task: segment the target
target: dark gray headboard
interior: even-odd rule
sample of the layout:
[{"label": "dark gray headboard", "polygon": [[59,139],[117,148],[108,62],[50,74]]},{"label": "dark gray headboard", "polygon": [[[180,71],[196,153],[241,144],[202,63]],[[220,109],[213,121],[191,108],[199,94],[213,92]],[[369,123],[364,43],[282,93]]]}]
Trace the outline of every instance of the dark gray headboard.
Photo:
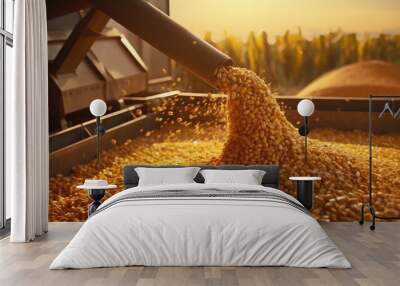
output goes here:
[{"label": "dark gray headboard", "polygon": [[[235,170],[240,170],[251,169],[262,170],[267,171],[263,178],[262,183],[263,186],[279,189],[279,167],[275,165],[250,165],[246,166],[242,165],[222,165],[218,166],[204,165],[196,165],[196,167],[200,167],[202,169],[212,169]],[[166,168],[188,167],[186,166],[162,165],[158,166],[138,165],[128,165],[123,168],[124,178],[124,189],[135,187],[138,185],[139,178],[135,170],[136,167],[152,167],[159,168],[161,167]],[[204,183],[204,179],[200,173],[196,176],[195,181],[198,183]]]}]

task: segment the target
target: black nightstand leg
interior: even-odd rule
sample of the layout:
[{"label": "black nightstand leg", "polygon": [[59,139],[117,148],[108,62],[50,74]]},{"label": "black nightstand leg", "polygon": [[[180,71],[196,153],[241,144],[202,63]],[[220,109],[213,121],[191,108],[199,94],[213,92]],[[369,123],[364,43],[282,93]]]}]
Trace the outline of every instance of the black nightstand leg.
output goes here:
[{"label": "black nightstand leg", "polygon": [[302,181],[297,181],[297,200],[299,201],[310,211],[313,206],[313,181],[309,180],[306,180]]},{"label": "black nightstand leg", "polygon": [[92,200],[92,202],[89,206],[88,209],[88,217],[97,210],[97,209],[101,204],[100,200],[104,197],[105,191],[104,189],[91,189],[93,190],[89,190],[89,196]]}]

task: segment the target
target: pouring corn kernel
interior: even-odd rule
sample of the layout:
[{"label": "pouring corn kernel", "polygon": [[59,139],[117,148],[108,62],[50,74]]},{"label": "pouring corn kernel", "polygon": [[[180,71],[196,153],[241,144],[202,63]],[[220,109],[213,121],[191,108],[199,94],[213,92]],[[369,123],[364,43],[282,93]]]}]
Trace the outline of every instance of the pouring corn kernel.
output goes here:
[{"label": "pouring corn kernel", "polygon": [[[122,166],[129,164],[147,164],[151,165],[170,164],[278,164],[281,168],[281,187],[283,191],[294,194],[294,184],[288,180],[288,176],[301,175],[317,175],[322,177],[322,181],[317,183],[313,214],[318,220],[333,221],[350,221],[358,219],[360,206],[363,200],[367,200],[368,148],[360,143],[367,134],[358,132],[342,132],[335,130],[312,130],[307,164],[304,163],[303,142],[297,131],[286,118],[267,85],[253,72],[239,68],[225,68],[218,71],[218,86],[222,92],[228,95],[227,101],[209,96],[201,100],[194,98],[170,98],[152,110],[156,115],[156,120],[162,123],[160,129],[138,138],[127,141],[104,152],[100,166],[94,161],[74,167],[70,176],[59,175],[50,179],[50,194],[49,217],[50,221],[82,221],[86,219],[89,200],[85,191],[75,189],[86,178],[96,178],[105,179],[122,187]],[[374,164],[374,196],[377,213],[386,216],[398,216],[400,212],[400,179],[398,175],[400,160],[400,150],[393,146],[399,146],[400,137],[387,135],[376,140],[381,147],[375,147],[378,159]],[[108,197],[122,188],[106,193]],[[206,122],[202,118],[209,118]]]}]

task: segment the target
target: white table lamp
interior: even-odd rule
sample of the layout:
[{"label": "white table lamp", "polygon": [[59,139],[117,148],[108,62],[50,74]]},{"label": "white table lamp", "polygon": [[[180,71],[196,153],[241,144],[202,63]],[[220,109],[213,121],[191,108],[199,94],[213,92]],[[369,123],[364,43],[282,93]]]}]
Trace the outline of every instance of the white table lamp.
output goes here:
[{"label": "white table lamp", "polygon": [[299,133],[303,136],[305,137],[305,154],[304,159],[305,157],[305,162],[307,162],[307,136],[309,132],[308,123],[308,118],[314,113],[315,109],[314,103],[310,100],[308,99],[304,99],[299,102],[297,106],[297,110],[300,115],[304,117],[304,126],[299,127]]},{"label": "white table lamp", "polygon": [[105,130],[103,126],[101,124],[101,116],[102,116],[106,113],[107,109],[107,105],[106,104],[103,100],[99,99],[96,99],[91,102],[90,107],[90,111],[92,115],[96,117],[96,124],[97,144],[97,157],[98,163],[100,162],[101,146],[101,136],[105,134]]}]

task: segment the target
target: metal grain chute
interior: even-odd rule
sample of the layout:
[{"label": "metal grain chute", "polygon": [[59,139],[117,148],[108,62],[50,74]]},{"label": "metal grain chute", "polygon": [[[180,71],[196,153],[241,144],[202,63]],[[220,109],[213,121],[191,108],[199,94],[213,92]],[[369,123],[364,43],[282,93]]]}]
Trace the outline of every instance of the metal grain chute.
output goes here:
[{"label": "metal grain chute", "polygon": [[[53,131],[63,130],[52,134],[50,138],[52,175],[59,173],[68,173],[72,166],[89,161],[94,157],[93,148],[94,135],[91,131],[92,121],[87,121],[90,117],[81,116],[87,109],[92,99],[99,98],[112,102],[122,99],[130,104],[134,103],[133,98],[143,99],[143,107],[151,104],[143,96],[150,98],[151,93],[147,92],[150,78],[149,70],[141,57],[150,55],[149,50],[140,50],[147,45],[135,45],[132,41],[132,37],[137,37],[161,52],[167,58],[173,59],[187,68],[211,85],[216,83],[216,72],[219,67],[231,65],[232,61],[228,56],[175,22],[165,13],[145,0],[97,0],[81,2],[77,1],[49,0],[47,2],[55,1],[60,5],[49,5],[48,17],[51,23],[49,29],[50,125],[54,126]],[[108,115],[103,118],[105,126],[110,123],[103,141],[105,150],[112,147],[111,141],[122,142],[128,138],[140,136],[143,132],[159,128],[159,124],[153,118],[150,111],[137,118],[133,110],[138,106],[132,106],[127,109],[109,111]],[[159,56],[150,60],[150,65],[159,60]],[[178,92],[173,92],[164,96],[177,96]],[[69,124],[60,125],[65,119],[70,120]],[[164,70],[159,64],[155,70]],[[67,17],[76,17],[69,21]],[[67,129],[64,128],[72,125],[76,125]],[[61,27],[64,32],[57,31]],[[149,108],[139,108],[144,111]]]}]

